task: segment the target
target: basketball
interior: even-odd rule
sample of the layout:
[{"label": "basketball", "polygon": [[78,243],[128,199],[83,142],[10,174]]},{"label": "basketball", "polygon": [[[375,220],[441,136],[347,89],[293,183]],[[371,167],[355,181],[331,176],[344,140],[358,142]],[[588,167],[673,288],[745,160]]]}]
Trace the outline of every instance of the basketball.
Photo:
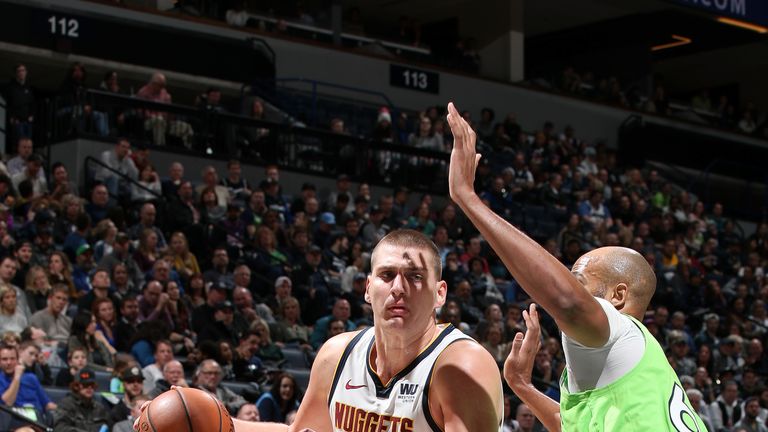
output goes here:
[{"label": "basketball", "polygon": [[211,395],[201,390],[189,388],[175,388],[162,394],[153,400],[141,414],[138,425],[138,432],[212,432],[216,431],[223,432],[234,432],[234,425],[229,413],[223,405]]}]

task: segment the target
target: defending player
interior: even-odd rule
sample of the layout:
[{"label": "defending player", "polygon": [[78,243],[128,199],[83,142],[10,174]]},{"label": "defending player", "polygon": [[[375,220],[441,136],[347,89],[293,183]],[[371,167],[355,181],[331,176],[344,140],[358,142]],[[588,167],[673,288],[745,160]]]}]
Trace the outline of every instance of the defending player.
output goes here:
[{"label": "defending player", "polygon": [[454,136],[454,147],[451,155],[449,177],[450,194],[497,253],[514,277],[532,298],[551,314],[563,333],[563,344],[567,365],[561,380],[561,405],[540,397],[531,386],[520,385],[505,374],[509,384],[547,427],[557,425],[558,410],[564,431],[705,431],[703,424],[692,408],[673,370],[669,365],[661,347],[640,322],[655,290],[656,281],[654,272],[641,255],[631,249],[614,247],[596,249],[581,257],[570,272],[556,259],[531,239],[486,207],[473,189],[475,170],[480,157],[475,151],[475,134],[451,102],[448,107],[448,121]]}]

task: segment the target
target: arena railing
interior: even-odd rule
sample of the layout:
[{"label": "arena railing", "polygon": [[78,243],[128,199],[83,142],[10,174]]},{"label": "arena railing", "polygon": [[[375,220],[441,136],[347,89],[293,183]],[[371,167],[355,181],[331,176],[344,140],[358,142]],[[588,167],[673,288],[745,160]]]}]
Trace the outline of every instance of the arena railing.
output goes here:
[{"label": "arena railing", "polygon": [[275,163],[290,170],[325,177],[334,177],[345,173],[355,180],[387,187],[406,185],[412,190],[443,194],[447,191],[447,167],[450,153],[400,145],[289,124],[259,120],[239,115],[174,104],[165,104],[95,90],[85,92],[79,100],[66,106],[62,100],[55,100],[50,109],[52,142],[58,142],[78,136],[112,140],[119,136],[127,137],[131,142],[172,149],[177,152],[209,158],[229,159],[237,158],[246,163],[258,164]]}]

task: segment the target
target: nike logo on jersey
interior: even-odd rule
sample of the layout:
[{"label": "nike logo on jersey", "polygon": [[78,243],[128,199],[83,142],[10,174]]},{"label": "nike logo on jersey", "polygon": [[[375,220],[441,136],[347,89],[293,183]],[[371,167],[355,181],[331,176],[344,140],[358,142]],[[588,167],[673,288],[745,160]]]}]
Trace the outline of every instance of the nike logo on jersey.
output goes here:
[{"label": "nike logo on jersey", "polygon": [[365,387],[367,386],[365,384],[361,385],[351,385],[351,379],[346,383],[345,388],[347,390],[359,389]]}]

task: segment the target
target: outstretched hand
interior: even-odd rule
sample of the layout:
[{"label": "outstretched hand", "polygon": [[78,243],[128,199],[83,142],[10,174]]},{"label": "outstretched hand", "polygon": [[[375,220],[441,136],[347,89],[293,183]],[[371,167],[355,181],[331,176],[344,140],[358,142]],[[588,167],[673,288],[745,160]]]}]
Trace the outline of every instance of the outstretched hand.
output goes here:
[{"label": "outstretched hand", "polygon": [[449,170],[449,190],[451,198],[457,203],[461,203],[468,197],[474,194],[474,181],[476,168],[482,155],[476,153],[476,134],[451,102],[448,105],[448,110],[447,121],[451,129],[454,139],[453,148],[451,154]]},{"label": "outstretched hand", "polygon": [[536,306],[533,302],[530,306],[529,311],[523,311],[523,316],[527,329],[526,334],[518,333],[515,335],[510,353],[505,361],[503,375],[508,385],[513,389],[517,386],[525,386],[531,384],[532,371],[536,356],[541,346],[540,337],[540,328],[538,314]]}]

